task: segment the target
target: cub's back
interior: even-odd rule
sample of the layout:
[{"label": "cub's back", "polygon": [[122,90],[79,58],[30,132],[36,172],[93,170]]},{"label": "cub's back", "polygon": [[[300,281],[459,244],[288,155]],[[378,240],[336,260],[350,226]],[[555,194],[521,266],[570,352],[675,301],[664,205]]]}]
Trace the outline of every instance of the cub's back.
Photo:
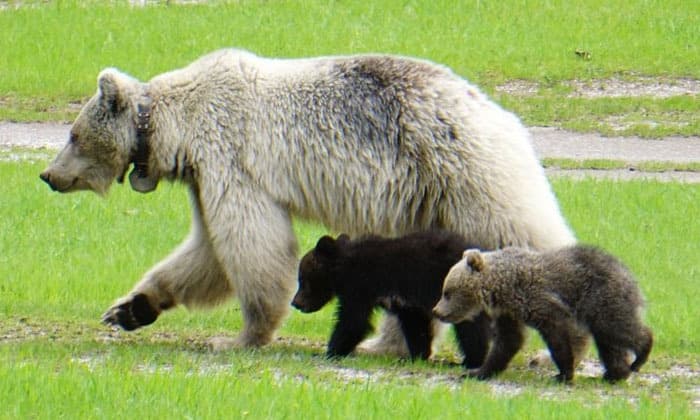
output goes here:
[{"label": "cub's back", "polygon": [[643,303],[643,298],[636,281],[630,271],[620,260],[608,253],[596,247],[585,245],[578,245],[542,254],[543,261],[542,265],[546,280],[550,287],[573,306],[583,309],[591,305],[598,306],[603,305],[607,302],[623,302],[630,307],[640,307]]}]

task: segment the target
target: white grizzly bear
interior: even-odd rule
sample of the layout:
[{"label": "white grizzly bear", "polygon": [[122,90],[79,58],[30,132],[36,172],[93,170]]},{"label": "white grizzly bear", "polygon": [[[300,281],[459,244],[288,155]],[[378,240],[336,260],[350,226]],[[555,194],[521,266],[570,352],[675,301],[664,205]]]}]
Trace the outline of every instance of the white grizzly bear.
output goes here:
[{"label": "white grizzly bear", "polygon": [[[582,330],[592,334],[605,370],[604,379],[613,382],[625,379],[644,364],[652,347],[653,337],[651,330],[643,324],[640,315],[644,301],[633,275],[619,260],[597,248],[589,246],[570,246],[555,250],[537,252],[521,248],[509,247],[499,251],[484,252],[474,249],[465,251],[462,261],[453,266],[445,279],[442,296],[433,311],[434,315],[447,322],[463,323],[484,311],[494,319],[496,325],[494,342],[482,366],[470,372],[470,376],[486,379],[505,369],[512,358],[523,345],[525,325],[538,329],[560,373],[555,378],[560,381],[571,381],[574,375],[575,361],[580,346],[579,337]],[[628,350],[635,354],[635,361],[629,365],[626,359]]]},{"label": "white grizzly bear", "polygon": [[[297,242],[291,227],[292,216],[320,221],[329,228],[356,236],[371,234],[394,236],[435,227],[456,231],[485,246],[523,245],[542,250],[575,242],[532,148],[529,134],[517,118],[486,98],[479,90],[443,66],[415,59],[382,55],[294,59],[271,59],[228,48],[205,56],[185,67],[142,82],[111,68],[99,74],[97,93],[84,107],[71,129],[69,142],[40,177],[60,193],[88,189],[104,194],[115,179],[121,180],[131,164],[130,183],[137,192],[153,191],[160,179],[183,181],[189,188],[192,208],[192,227],[188,238],[168,257],[150,270],[128,295],[118,300],[104,315],[104,321],[131,330],[153,322],[162,311],[180,304],[191,306],[215,304],[235,294],[241,302],[245,328],[231,345],[256,346],[268,343],[287,312],[296,286]],[[376,344],[375,351],[407,351],[400,330],[393,319]]]}]

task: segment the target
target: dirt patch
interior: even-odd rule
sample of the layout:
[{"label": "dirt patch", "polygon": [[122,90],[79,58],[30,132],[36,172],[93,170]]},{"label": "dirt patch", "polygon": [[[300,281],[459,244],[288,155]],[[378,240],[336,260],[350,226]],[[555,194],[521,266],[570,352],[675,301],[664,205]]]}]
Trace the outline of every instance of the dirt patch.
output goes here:
[{"label": "dirt patch", "polygon": [[[668,97],[700,94],[700,80],[688,78],[674,78],[639,76],[631,76],[627,77],[614,77],[606,79],[596,79],[588,81],[574,80],[559,82],[559,85],[572,90],[566,97],[573,98],[604,98],[637,97],[668,98]],[[517,96],[536,96],[542,88],[547,87],[537,82],[522,80],[513,80],[495,87],[496,92]]]},{"label": "dirt patch", "polygon": [[550,127],[531,127],[530,131],[533,137],[533,145],[539,158],[564,158],[580,160],[600,159],[619,160],[632,164],[638,162],[650,161],[687,162],[700,162],[700,138],[674,136],[658,140],[644,139],[637,137],[604,137],[594,133],[577,133]]}]

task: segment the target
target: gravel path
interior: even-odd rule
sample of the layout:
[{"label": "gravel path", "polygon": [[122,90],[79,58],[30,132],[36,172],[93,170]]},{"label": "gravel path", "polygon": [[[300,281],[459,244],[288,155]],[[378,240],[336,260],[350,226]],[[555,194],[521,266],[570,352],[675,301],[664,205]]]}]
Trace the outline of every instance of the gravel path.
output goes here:
[{"label": "gravel path", "polygon": [[[652,140],[633,137],[604,137],[591,133],[575,133],[554,128],[532,127],[531,131],[536,152],[540,158],[605,159],[621,160],[631,164],[646,161],[659,161],[685,163],[692,162],[700,162],[700,137],[671,137],[658,140]],[[67,140],[70,125],[57,123],[16,123],[0,122],[0,150],[14,147],[59,149]],[[566,170],[552,169],[548,171],[552,176],[593,177],[610,177],[620,179],[651,178],[668,181],[673,180],[700,183],[700,173],[696,172],[673,171],[660,173],[631,170]]]}]

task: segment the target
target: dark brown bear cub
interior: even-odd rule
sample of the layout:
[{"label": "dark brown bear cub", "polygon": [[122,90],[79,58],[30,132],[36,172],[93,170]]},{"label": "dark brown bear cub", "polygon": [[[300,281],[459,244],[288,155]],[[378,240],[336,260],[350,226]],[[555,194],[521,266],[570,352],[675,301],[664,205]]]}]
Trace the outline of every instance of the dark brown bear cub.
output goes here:
[{"label": "dark brown bear cub", "polygon": [[[505,369],[523,343],[523,329],[526,324],[538,330],[549,349],[555,363],[560,371],[556,378],[560,381],[572,381],[574,372],[575,338],[582,329],[592,334],[605,370],[604,378],[611,382],[625,379],[644,364],[650,352],[653,340],[651,330],[642,323],[640,312],[643,305],[643,297],[631,273],[619,260],[599,249],[587,246],[573,246],[541,253],[517,248],[507,248],[496,252],[465,251],[464,258],[451,269],[445,280],[443,294],[434,311],[434,315],[447,322],[462,322],[484,311],[493,317],[496,323],[494,342],[485,362],[480,368],[470,372],[470,376],[485,379]],[[632,351],[636,358],[631,365],[626,361],[627,351]]]},{"label": "dark brown bear cub", "polygon": [[[430,312],[440,297],[443,281],[450,268],[460,259],[464,250],[472,246],[459,235],[443,231],[429,231],[392,239],[370,236],[351,241],[347,235],[341,235],[337,239],[327,236],[322,237],[314,248],[302,258],[299,269],[299,288],[291,305],[304,312],[316,312],[336,296],[338,300],[336,324],[328,344],[327,353],[329,357],[345,356],[351,353],[360,342],[371,330],[370,317],[375,307],[381,307],[397,315],[412,358],[426,359],[430,356],[433,333],[432,323],[436,321]],[[459,346],[464,356],[463,364],[468,367],[480,366],[487,352],[490,338],[490,319],[484,314],[454,326]]]}]

